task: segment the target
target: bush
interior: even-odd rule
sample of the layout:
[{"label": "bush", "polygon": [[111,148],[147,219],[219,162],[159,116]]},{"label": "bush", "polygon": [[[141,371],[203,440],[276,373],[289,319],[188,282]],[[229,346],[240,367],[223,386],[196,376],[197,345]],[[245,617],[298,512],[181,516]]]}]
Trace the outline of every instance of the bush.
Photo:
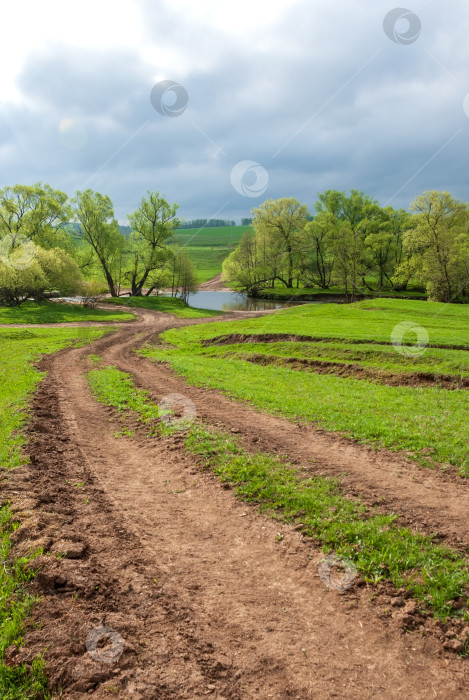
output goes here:
[{"label": "bush", "polygon": [[61,249],[45,250],[36,245],[35,252],[35,257],[25,269],[21,269],[20,265],[15,266],[14,258],[0,260],[0,305],[14,306],[19,305],[29,298],[38,301],[44,299],[47,294],[56,291],[65,296],[75,294],[80,287],[81,281],[81,273],[79,267],[69,254]]}]

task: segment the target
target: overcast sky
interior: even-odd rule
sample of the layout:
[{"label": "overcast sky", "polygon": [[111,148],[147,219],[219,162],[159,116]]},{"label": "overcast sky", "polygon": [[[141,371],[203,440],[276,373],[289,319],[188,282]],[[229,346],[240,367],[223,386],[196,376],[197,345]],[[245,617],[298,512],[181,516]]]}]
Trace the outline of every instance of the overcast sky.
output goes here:
[{"label": "overcast sky", "polygon": [[414,197],[425,189],[445,189],[468,201],[469,93],[469,7],[466,0],[416,0],[400,11],[388,0],[123,0],[17,0],[2,6],[0,137],[1,186],[42,181],[70,193],[89,187],[111,196],[122,224],[147,190],[157,190],[179,204],[181,217],[241,218],[266,199],[293,195],[312,208],[318,192],[328,189],[361,189],[385,204],[407,208]]}]

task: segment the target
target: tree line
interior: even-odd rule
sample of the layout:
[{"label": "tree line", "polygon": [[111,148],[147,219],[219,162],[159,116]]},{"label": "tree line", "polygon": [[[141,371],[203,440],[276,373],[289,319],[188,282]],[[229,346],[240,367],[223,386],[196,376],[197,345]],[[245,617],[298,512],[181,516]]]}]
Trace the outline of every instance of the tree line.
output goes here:
[{"label": "tree line", "polygon": [[183,222],[180,222],[178,229],[206,228],[217,227],[222,227],[235,226],[236,222],[233,220],[216,219],[210,218],[212,219],[196,219]]},{"label": "tree line", "polygon": [[72,198],[47,184],[39,183],[31,186],[17,185],[0,189],[0,305],[18,305],[28,298],[39,300],[56,290],[63,295],[81,294],[85,296],[106,291],[113,296],[119,296],[122,287],[129,287],[132,295],[150,294],[170,286],[174,295],[179,294],[184,297],[196,288],[196,273],[185,251],[174,245],[174,231],[180,224],[177,214],[178,205],[169,203],[157,192],[147,192],[137,209],[128,216],[131,229],[130,235],[123,235],[114,214],[114,208],[110,197],[91,190],[79,192]]},{"label": "tree line", "polygon": [[249,294],[255,296],[261,291],[279,285],[289,289],[296,287],[318,287],[325,290],[337,284],[352,298],[359,292],[405,291],[411,281],[425,288],[430,299],[447,302],[469,297],[469,205],[457,200],[447,192],[427,191],[416,198],[408,211],[380,206],[376,200],[356,189],[347,194],[333,189],[319,195],[312,216],[306,205],[293,198],[270,200],[253,209],[252,231],[245,234],[237,247],[222,264],[224,281],[235,283]]}]

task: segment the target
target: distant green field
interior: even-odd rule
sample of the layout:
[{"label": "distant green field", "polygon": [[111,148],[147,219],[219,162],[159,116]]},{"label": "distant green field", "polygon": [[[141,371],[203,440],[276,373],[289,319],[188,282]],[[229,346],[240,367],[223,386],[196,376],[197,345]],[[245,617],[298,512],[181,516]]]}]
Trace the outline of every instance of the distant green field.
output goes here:
[{"label": "distant green field", "polygon": [[179,244],[194,247],[219,247],[219,246],[231,248],[236,246],[245,232],[253,228],[250,226],[236,226],[230,227],[219,227],[196,229],[179,229],[175,231],[175,239]]},{"label": "distant green field", "polygon": [[235,226],[231,227],[219,227],[196,229],[180,229],[176,231],[175,236],[177,243],[186,248],[196,268],[199,282],[204,282],[210,280],[222,271],[222,264],[225,259],[238,244],[242,236],[246,231],[251,230],[251,226]]},{"label": "distant green field", "polygon": [[[141,353],[156,360],[169,362],[174,370],[194,384],[220,389],[263,410],[339,432],[360,441],[402,451],[426,465],[451,464],[457,467],[461,475],[469,477],[469,390],[440,388],[437,375],[446,375],[457,387],[460,377],[467,377],[469,369],[469,306],[416,301],[378,299],[359,302],[351,305],[321,304],[301,305],[268,316],[242,321],[207,324],[167,331],[162,338],[172,345],[147,348]],[[353,361],[360,368],[377,373],[375,380],[339,375]],[[314,372],[314,362],[304,372],[299,361],[306,359],[336,363],[328,374]],[[429,386],[405,386],[405,379],[409,372],[428,374]],[[398,385],[390,386],[380,381],[379,372],[391,372]],[[417,346],[419,326],[424,329],[424,346]],[[298,366],[290,367],[284,363],[286,359],[298,361]],[[403,339],[400,347],[393,346],[396,334]],[[402,322],[414,327],[414,331],[405,328],[399,336]]]}]

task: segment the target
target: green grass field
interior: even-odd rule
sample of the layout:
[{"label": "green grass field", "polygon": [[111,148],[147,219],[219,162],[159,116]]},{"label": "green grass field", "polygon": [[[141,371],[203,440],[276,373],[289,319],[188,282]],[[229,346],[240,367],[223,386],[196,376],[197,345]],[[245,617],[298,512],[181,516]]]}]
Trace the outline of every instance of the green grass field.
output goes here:
[{"label": "green grass field", "polygon": [[213,278],[222,271],[222,262],[238,244],[242,236],[246,231],[251,230],[251,226],[234,226],[232,227],[219,227],[196,229],[180,229],[175,232],[175,239],[180,245],[185,247],[197,271],[198,281],[201,283]]},{"label": "green grass field", "polygon": [[[433,543],[432,538],[399,526],[396,522],[398,514],[382,515],[358,501],[343,497],[338,480],[321,477],[306,477],[280,458],[260,453],[250,453],[243,449],[232,436],[210,430],[202,425],[189,423],[183,426],[185,449],[202,460],[203,466],[210,469],[224,482],[233,485],[239,498],[258,505],[263,512],[284,522],[302,523],[302,531],[320,541],[326,553],[333,551],[350,562],[367,581],[391,580],[397,588],[404,586],[419,600],[424,608],[431,609],[436,617],[467,616],[455,602],[463,597],[465,589],[469,583],[469,572],[466,558],[455,550]],[[134,414],[150,434],[160,433],[165,435],[180,431],[182,426],[161,423],[158,406],[149,399],[147,392],[134,386],[131,376],[112,366],[102,366],[89,372],[89,382],[97,400],[116,409],[123,422]],[[124,428],[121,433],[131,437],[132,431]]]},{"label": "green grass field", "polygon": [[119,310],[108,311],[99,309],[89,309],[76,304],[71,304],[45,301],[38,304],[31,302],[26,302],[18,307],[0,307],[0,324],[29,324],[83,322],[107,322],[126,321],[130,320],[134,317],[131,313],[127,313]]},{"label": "green grass field", "polygon": [[157,296],[145,297],[129,297],[109,298],[104,301],[110,304],[124,305],[131,307],[148,309],[173,314],[181,318],[200,318],[220,315],[223,312],[189,307],[183,300],[175,297]]},{"label": "green grass field", "polygon": [[[43,355],[55,352],[67,346],[87,343],[103,335],[107,330],[86,328],[31,329],[0,329],[0,351],[2,359],[0,370],[0,413],[2,417],[0,424],[0,468],[11,470],[23,464],[26,439],[22,431],[28,419],[28,404],[34,390],[44,375],[33,366]],[[4,650],[13,643],[22,645],[21,636],[25,621],[35,601],[26,591],[24,585],[31,575],[23,568],[29,558],[14,559],[9,556],[11,547],[10,536],[18,526],[7,504],[3,504],[0,510],[0,554],[3,564],[0,568],[0,698],[21,698],[48,697],[42,659],[37,657],[30,669],[24,664],[9,666],[3,662]]]},{"label": "green grass field", "polygon": [[[194,384],[222,390],[232,397],[246,401],[263,410],[339,432],[360,442],[400,451],[428,466],[454,465],[462,476],[469,477],[469,392],[465,390],[450,390],[437,387],[388,386],[378,381],[341,377],[339,372],[327,375],[283,366],[281,360],[287,358],[317,358],[337,362],[339,367],[352,361],[360,366],[390,371],[397,378],[412,371],[452,377],[456,381],[469,372],[469,307],[426,302],[381,299],[346,305],[329,304],[294,307],[268,316],[245,321],[217,323],[168,331],[162,336],[169,346],[149,347],[141,351],[144,356],[170,363],[174,370]],[[408,331],[402,337],[403,346],[395,348],[390,339],[402,322],[417,324],[428,332],[428,346],[415,347],[416,334]],[[258,356],[263,354],[280,360],[276,364],[260,365]],[[250,354],[256,354],[256,362],[250,361]]]}]

